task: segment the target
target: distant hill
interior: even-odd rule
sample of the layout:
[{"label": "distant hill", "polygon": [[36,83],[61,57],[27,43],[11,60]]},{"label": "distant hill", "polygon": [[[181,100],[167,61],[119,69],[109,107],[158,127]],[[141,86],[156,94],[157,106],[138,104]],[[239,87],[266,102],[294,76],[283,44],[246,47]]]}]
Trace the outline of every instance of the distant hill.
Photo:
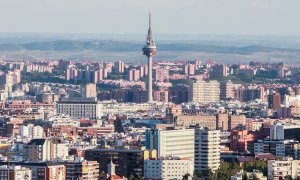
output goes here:
[{"label": "distant hill", "polygon": [[[0,51],[19,51],[23,50],[32,51],[36,50],[43,51],[82,51],[86,50],[103,51],[137,51],[141,50],[143,44],[134,42],[124,41],[102,40],[98,41],[80,40],[57,40],[55,41],[33,42],[21,44],[0,44]],[[300,49],[284,48],[273,47],[263,46],[247,46],[243,47],[229,46],[209,45],[201,44],[196,42],[170,43],[162,42],[157,44],[158,49],[162,51],[200,51],[216,53],[231,54],[250,54],[260,52],[300,52]]]}]

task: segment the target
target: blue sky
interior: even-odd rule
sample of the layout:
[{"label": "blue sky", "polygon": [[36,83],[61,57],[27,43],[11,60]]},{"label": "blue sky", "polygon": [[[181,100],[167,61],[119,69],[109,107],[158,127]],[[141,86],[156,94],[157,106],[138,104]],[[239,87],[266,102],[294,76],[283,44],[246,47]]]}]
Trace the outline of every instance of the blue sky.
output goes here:
[{"label": "blue sky", "polygon": [[300,0],[0,0],[0,32],[20,33],[27,32],[53,33],[132,33],[145,34],[147,29],[148,11],[150,7],[153,14],[153,32],[159,34],[201,34],[258,35],[300,35]]}]

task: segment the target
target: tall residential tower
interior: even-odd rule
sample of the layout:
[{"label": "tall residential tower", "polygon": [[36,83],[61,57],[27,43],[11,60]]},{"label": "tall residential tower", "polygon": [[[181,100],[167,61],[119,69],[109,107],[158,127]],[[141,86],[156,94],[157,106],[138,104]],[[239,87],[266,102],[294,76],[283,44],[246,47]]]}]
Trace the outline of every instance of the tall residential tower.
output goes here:
[{"label": "tall residential tower", "polygon": [[152,72],[153,58],[156,54],[156,48],[153,37],[151,27],[151,13],[149,13],[149,27],[147,36],[146,45],[142,48],[143,54],[144,56],[145,54],[148,58],[148,80],[147,84],[148,98],[148,102],[149,102],[153,101],[152,88]]}]

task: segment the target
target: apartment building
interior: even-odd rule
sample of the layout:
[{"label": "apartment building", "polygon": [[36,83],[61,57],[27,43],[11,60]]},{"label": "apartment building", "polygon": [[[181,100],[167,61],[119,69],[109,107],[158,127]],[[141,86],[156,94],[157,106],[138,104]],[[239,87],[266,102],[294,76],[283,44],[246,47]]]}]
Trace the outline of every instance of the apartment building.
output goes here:
[{"label": "apartment building", "polygon": [[187,174],[188,174],[192,175],[194,171],[193,172],[194,168],[193,163],[190,159],[186,158],[178,158],[170,156],[166,156],[168,157],[162,157],[158,159],[149,159],[144,161],[144,178],[153,179],[162,179],[166,180],[181,179]]},{"label": "apartment building", "polygon": [[220,83],[217,81],[212,81],[196,80],[192,85],[189,90],[189,101],[198,103],[205,104],[213,102],[216,102],[220,100]]},{"label": "apartment building", "polygon": [[196,127],[195,130],[195,170],[204,170],[209,169],[214,172],[215,171],[219,168],[220,164],[220,131],[218,130],[209,130],[208,128]]}]

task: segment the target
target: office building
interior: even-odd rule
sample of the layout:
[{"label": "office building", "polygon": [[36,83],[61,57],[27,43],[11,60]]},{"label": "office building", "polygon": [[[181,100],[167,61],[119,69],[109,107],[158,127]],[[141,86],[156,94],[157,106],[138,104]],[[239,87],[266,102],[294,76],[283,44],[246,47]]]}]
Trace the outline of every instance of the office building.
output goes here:
[{"label": "office building", "polygon": [[75,99],[63,99],[57,102],[56,106],[57,108],[57,113],[70,116],[72,118],[78,119],[85,118],[93,119],[97,119],[101,118],[102,114],[101,110],[101,106],[100,102],[97,101],[96,98],[77,98],[79,99],[73,98]]}]

